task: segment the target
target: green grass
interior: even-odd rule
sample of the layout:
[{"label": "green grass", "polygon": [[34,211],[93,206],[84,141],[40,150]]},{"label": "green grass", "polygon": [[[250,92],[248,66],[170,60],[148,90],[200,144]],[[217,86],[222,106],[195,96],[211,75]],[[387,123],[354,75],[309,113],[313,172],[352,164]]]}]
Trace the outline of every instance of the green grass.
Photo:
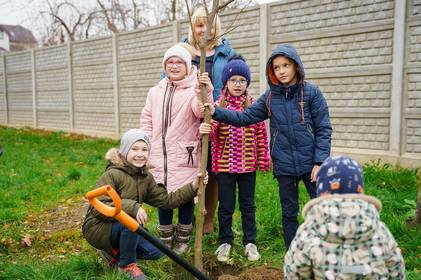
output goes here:
[{"label": "green grass", "polygon": [[[0,127],[0,143],[4,149],[4,154],[0,158],[0,279],[124,279],[113,271],[109,270],[96,253],[83,239],[80,232],[80,224],[75,227],[44,232],[42,228],[60,218],[53,210],[60,207],[64,209],[80,206],[80,201],[84,194],[93,188],[98,177],[103,171],[106,163],[103,158],[106,151],[111,147],[117,146],[117,141],[69,135],[63,132],[48,132]],[[398,242],[403,252],[409,279],[421,279],[421,231],[407,226],[406,220],[412,218],[415,212],[415,204],[418,182],[417,171],[376,161],[365,165],[366,192],[379,198],[383,202],[382,220],[386,223]],[[250,267],[266,265],[282,268],[285,251],[281,225],[281,217],[277,184],[270,174],[258,173],[256,190],[257,222],[258,231],[257,240],[263,258],[257,263],[248,262],[244,257],[241,242],[241,222],[239,210],[235,212],[233,229],[235,236],[232,265],[228,269],[244,270]],[[143,261],[142,266],[150,279],[172,280],[180,270],[167,257],[157,261]],[[213,254],[218,245],[217,234],[213,233],[204,237],[203,247],[205,263],[212,267],[216,264]],[[148,207],[150,222],[147,227],[156,235],[157,210]],[[31,246],[23,247],[19,245],[21,238],[26,234],[30,234],[32,242]],[[308,199],[305,189],[301,185],[300,194],[300,206],[302,207]],[[188,257],[192,260],[191,252]]]}]

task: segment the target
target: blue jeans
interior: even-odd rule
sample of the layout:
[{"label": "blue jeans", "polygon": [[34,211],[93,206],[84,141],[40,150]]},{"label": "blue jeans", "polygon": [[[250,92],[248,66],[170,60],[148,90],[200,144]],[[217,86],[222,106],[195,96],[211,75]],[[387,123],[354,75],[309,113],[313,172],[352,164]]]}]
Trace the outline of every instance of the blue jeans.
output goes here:
[{"label": "blue jeans", "polygon": [[311,199],[316,198],[316,187],[315,183],[310,180],[311,173],[307,173],[300,176],[280,176],[276,177],[278,181],[279,187],[279,195],[281,204],[282,212],[282,221],[284,236],[285,247],[288,249],[297,231],[299,225],[298,221],[299,201],[299,197],[298,186],[300,181],[302,180]]},{"label": "blue jeans", "polygon": [[[179,207],[178,208],[178,221],[180,224],[189,225],[192,223],[193,215],[194,203],[192,199],[191,201],[184,204]],[[162,225],[169,225],[173,223],[173,210],[168,210],[160,208],[158,210],[159,223]]]},{"label": "blue jeans", "polygon": [[239,202],[242,220],[243,238],[243,244],[255,243],[256,237],[256,231],[255,212],[256,208],[254,198],[255,192],[256,172],[244,173],[229,173],[221,172],[216,174],[218,185],[219,206],[218,210],[219,230],[219,240],[220,244],[227,243],[231,244],[233,239],[232,224],[232,218],[235,208],[237,183],[238,184]]},{"label": "blue jeans", "polygon": [[136,259],[142,259],[155,260],[161,258],[164,254],[158,249],[146,240],[136,233],[129,230],[123,225],[119,222],[115,222],[112,227],[111,238],[111,243],[113,248],[119,248],[119,266],[123,267],[131,263],[136,262]]}]

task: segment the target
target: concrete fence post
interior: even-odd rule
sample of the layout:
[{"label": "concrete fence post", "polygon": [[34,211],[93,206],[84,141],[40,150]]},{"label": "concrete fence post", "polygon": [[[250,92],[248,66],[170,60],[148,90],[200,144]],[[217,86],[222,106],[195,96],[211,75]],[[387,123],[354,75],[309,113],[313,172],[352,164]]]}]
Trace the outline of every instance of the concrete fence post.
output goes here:
[{"label": "concrete fence post", "polygon": [[114,103],[115,125],[115,133],[118,138],[120,135],[120,123],[119,94],[120,90],[119,85],[119,62],[118,58],[119,54],[118,53],[118,34],[114,33],[113,33],[112,37],[112,41],[113,63],[112,62],[113,70],[113,79],[114,99]]},{"label": "concrete fence post", "polygon": [[5,106],[6,120],[6,124],[9,124],[10,120],[9,113],[8,99],[7,82],[6,63],[6,56],[4,53],[2,57],[2,61],[3,79],[4,79],[3,86],[4,87],[3,89],[5,97]]},{"label": "concrete fence post", "polygon": [[259,49],[259,66],[260,64],[259,71],[259,90],[260,94],[263,94],[267,88],[266,82],[265,67],[269,49],[268,42],[269,34],[270,30],[269,26],[270,18],[269,20],[270,15],[269,11],[268,4],[261,4],[260,7],[260,25],[259,23],[260,28]]},{"label": "concrete fence post", "polygon": [[38,125],[37,108],[37,90],[36,71],[36,63],[35,50],[33,49],[31,49],[31,60],[32,80],[32,94],[33,114],[33,125],[36,129]]},{"label": "concrete fence post", "polygon": [[405,48],[405,35],[406,13],[406,1],[395,1],[394,20],[393,43],[392,72],[391,97],[390,110],[390,121],[389,142],[390,144],[389,149],[392,154],[397,156],[401,155],[402,133],[403,112],[402,103],[403,96],[404,74]]},{"label": "concrete fence post", "polygon": [[72,45],[70,40],[67,44],[67,49],[68,69],[68,84],[69,100],[68,98],[69,106],[69,120],[70,130],[74,131],[74,111],[73,84],[73,76],[72,55]]}]

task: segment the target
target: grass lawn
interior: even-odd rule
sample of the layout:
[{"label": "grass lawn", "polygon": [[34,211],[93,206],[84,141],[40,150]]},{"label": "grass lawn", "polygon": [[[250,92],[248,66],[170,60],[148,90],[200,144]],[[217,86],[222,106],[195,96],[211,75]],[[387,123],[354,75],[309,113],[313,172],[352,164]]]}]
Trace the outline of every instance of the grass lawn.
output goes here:
[{"label": "grass lawn", "polygon": [[[0,158],[0,279],[125,279],[109,269],[92,248],[83,239],[80,231],[81,223],[87,203],[83,198],[84,194],[93,188],[98,177],[104,170],[106,163],[103,157],[107,150],[118,145],[118,141],[91,138],[78,135],[70,135],[63,132],[48,132],[35,130],[0,127],[0,142],[5,152]],[[378,161],[365,165],[366,193],[377,197],[383,202],[382,220],[386,223],[401,247],[405,260],[408,279],[421,279],[421,228],[415,229],[407,225],[406,221],[414,217],[415,212],[418,182],[417,171],[389,165]],[[270,173],[258,173],[256,190],[257,222],[258,231],[257,240],[262,256],[261,260],[255,263],[249,262],[243,255],[241,220],[237,210],[234,217],[234,228],[235,240],[232,263],[222,266],[217,264],[213,254],[218,244],[216,233],[205,236],[203,245],[205,265],[217,274],[243,271],[252,267],[267,266],[282,268],[285,251],[282,235],[280,209],[277,184]],[[150,279],[164,279],[186,278],[181,269],[177,267],[167,257],[157,261],[145,261],[140,264]],[[149,207],[150,222],[147,226],[152,233],[156,234],[157,210]],[[308,199],[305,188],[301,185],[300,194],[300,202],[302,207]],[[193,255],[187,256],[192,259]]]}]

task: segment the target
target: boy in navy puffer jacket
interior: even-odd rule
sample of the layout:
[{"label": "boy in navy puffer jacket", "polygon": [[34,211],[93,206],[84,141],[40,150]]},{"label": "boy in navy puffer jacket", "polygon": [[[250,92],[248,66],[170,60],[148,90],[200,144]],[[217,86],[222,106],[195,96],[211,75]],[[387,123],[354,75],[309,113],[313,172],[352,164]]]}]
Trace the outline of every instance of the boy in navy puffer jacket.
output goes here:
[{"label": "boy in navy puffer jacket", "polygon": [[330,122],[327,104],[319,88],[305,81],[304,67],[296,50],[293,46],[285,44],[277,47],[273,52],[266,65],[266,74],[270,89],[261,96],[257,101],[242,112],[238,112],[218,107],[214,108],[212,104],[204,104],[210,107],[213,118],[218,121],[237,126],[247,126],[270,118],[270,132],[271,136],[270,147],[273,164],[273,173],[279,184],[279,193],[282,210],[282,218],[285,246],[288,248],[297,231],[298,225],[298,184],[302,179],[311,198],[316,197],[316,189],[315,184],[316,176],[322,162],[330,155],[332,130]]}]

